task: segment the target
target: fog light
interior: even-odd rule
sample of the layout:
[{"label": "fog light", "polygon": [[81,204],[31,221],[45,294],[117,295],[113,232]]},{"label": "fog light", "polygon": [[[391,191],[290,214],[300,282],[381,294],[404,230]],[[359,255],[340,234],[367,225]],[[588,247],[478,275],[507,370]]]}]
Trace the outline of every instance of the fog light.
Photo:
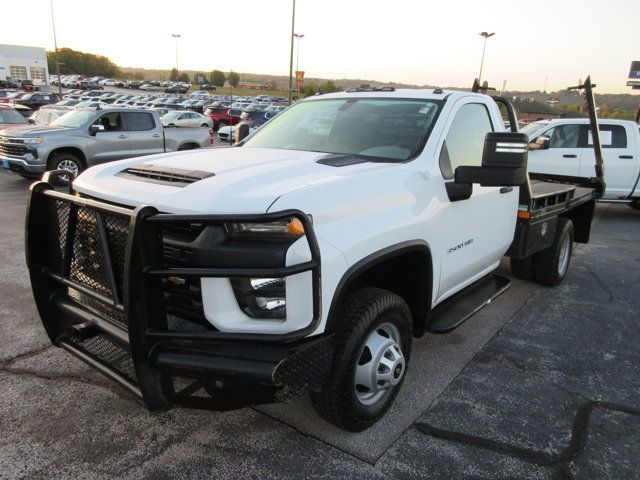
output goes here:
[{"label": "fog light", "polygon": [[230,280],[237,301],[239,306],[244,313],[253,318],[272,319],[279,319],[284,320],[286,317],[286,283],[284,278],[233,278]]}]

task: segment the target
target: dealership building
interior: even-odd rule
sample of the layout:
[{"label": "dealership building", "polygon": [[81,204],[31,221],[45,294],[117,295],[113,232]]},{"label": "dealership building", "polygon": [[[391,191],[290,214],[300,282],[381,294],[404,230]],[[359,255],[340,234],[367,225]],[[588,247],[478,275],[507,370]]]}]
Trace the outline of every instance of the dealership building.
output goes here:
[{"label": "dealership building", "polygon": [[45,48],[0,44],[0,80],[10,79],[17,80],[32,80],[35,85],[47,85],[48,79],[48,68]]}]

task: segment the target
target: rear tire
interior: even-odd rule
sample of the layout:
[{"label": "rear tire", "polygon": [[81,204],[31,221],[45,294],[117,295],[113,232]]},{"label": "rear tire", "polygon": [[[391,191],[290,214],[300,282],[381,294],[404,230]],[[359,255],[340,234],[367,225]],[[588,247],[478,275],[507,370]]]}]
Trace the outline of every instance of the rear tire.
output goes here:
[{"label": "rear tire", "polygon": [[312,403],[319,415],[340,428],[353,432],[359,432],[369,427],[384,415],[392,404],[405,378],[410,356],[412,337],[412,323],[410,311],[405,301],[394,293],[377,288],[361,288],[350,294],[341,306],[336,334],[336,344],[331,372],[319,392],[310,391]]},{"label": "rear tire", "polygon": [[204,123],[199,126],[203,127],[207,127],[209,126],[205,123]]},{"label": "rear tire", "polygon": [[565,277],[569,267],[573,245],[574,230],[572,221],[568,219],[560,217],[558,218],[554,240],[551,246],[535,255],[534,264],[535,279],[542,285],[553,286],[559,285]]}]

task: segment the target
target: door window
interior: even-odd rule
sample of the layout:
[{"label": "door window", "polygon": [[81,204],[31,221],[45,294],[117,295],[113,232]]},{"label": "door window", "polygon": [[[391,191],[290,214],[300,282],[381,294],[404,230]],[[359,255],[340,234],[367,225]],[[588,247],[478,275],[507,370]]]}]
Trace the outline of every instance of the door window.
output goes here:
[{"label": "door window", "polygon": [[102,125],[105,129],[106,132],[113,131],[121,131],[122,127],[121,114],[117,112],[113,112],[102,115],[94,124]]},{"label": "door window", "polygon": [[[601,146],[604,148],[627,148],[627,137],[625,128],[620,125],[599,125]],[[593,147],[593,140],[591,131],[589,128],[586,147]]]},{"label": "door window", "polygon": [[151,114],[143,113],[136,113],[132,112],[130,113],[125,113],[126,117],[128,131],[146,131],[151,130],[155,128],[155,123]]},{"label": "door window", "polygon": [[580,125],[572,124],[567,125],[560,125],[546,131],[544,134],[550,136],[550,143],[549,148],[577,148],[580,131]]},{"label": "door window", "polygon": [[455,168],[462,165],[481,166],[485,137],[488,132],[492,132],[493,128],[487,108],[484,104],[471,103],[462,106],[455,115],[440,153],[440,168],[444,179],[450,179],[454,177]]}]

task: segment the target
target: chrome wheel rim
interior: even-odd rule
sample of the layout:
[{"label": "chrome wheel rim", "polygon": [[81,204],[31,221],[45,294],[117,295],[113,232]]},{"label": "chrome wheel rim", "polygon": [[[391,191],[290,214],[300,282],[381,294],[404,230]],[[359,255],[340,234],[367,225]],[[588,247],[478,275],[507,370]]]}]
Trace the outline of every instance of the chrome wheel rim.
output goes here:
[{"label": "chrome wheel rim", "polygon": [[401,338],[398,328],[390,323],[384,323],[379,326],[368,335],[356,358],[354,377],[354,389],[357,400],[363,405],[370,406],[378,402],[384,397],[397,385],[402,381],[406,367],[406,362],[400,346]]},{"label": "chrome wheel rim", "polygon": [[564,236],[560,251],[558,266],[558,273],[563,276],[568,267],[570,251],[570,242],[569,235],[568,233]]},{"label": "chrome wheel rim", "polygon": [[75,176],[73,177],[77,177],[79,170],[77,165],[74,161],[70,160],[62,160],[58,165],[58,169],[65,170],[70,172]]}]

